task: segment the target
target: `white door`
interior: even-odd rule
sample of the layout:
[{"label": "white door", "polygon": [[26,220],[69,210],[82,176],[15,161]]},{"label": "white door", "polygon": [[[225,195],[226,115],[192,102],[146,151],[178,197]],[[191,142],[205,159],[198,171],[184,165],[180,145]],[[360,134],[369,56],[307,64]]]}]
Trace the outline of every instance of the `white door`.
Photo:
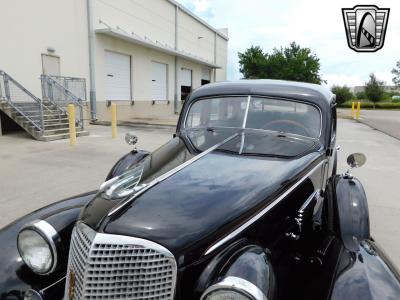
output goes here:
[{"label": "white door", "polygon": [[43,54],[42,55],[42,68],[43,74],[56,76],[60,76],[60,57],[51,55]]},{"label": "white door", "polygon": [[184,68],[182,68],[181,71],[181,86],[193,87],[192,86],[192,70]]},{"label": "white door", "polygon": [[108,51],[105,51],[105,73],[106,95],[106,100],[131,100],[131,63],[130,56]]},{"label": "white door", "polygon": [[156,100],[158,101],[163,100],[167,100],[167,65],[162,63],[154,62],[152,62],[152,76],[151,91],[152,99],[150,100]]}]

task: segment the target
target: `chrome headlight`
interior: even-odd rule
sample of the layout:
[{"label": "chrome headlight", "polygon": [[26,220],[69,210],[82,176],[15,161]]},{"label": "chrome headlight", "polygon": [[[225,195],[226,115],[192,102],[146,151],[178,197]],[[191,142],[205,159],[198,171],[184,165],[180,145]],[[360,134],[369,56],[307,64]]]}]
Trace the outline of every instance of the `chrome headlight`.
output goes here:
[{"label": "chrome headlight", "polygon": [[26,265],[34,272],[41,275],[49,274],[54,270],[57,264],[57,253],[56,244],[59,240],[59,235],[52,225],[42,219],[38,221],[35,221],[23,227],[18,234],[17,243],[19,253]]},{"label": "chrome headlight", "polygon": [[209,287],[202,295],[201,300],[267,300],[266,296],[263,293],[259,288],[250,282],[241,278],[231,276],[226,278],[220,282]]}]

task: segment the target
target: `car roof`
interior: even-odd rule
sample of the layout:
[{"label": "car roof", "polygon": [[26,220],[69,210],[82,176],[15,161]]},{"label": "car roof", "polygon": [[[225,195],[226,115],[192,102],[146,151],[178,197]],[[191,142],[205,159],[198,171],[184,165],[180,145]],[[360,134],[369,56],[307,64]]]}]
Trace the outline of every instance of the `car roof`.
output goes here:
[{"label": "car roof", "polygon": [[326,88],[321,85],[299,82],[279,80],[261,79],[257,79],[255,80],[247,80],[227,81],[207,84],[193,91],[188,101],[191,101],[197,98],[221,95],[251,95],[268,96],[282,98],[294,99],[312,103],[325,110],[329,109],[335,96]]}]

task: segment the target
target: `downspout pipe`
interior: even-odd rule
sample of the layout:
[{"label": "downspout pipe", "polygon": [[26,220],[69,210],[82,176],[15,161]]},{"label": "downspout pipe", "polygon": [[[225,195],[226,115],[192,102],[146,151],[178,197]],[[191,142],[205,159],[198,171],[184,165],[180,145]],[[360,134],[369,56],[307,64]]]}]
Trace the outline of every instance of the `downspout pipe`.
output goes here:
[{"label": "downspout pipe", "polygon": [[[177,114],[179,113],[178,102],[178,92],[179,88],[178,83],[178,73],[179,75],[178,66],[178,58],[179,57],[175,56],[175,76],[174,99],[174,113]],[[179,15],[178,17],[179,12],[179,8],[178,5],[175,5],[175,49],[177,52],[179,44],[178,43],[178,21]]]},{"label": "downspout pipe", "polygon": [[90,102],[91,120],[96,121],[97,119],[96,115],[97,111],[96,93],[95,70],[95,35],[93,25],[93,0],[87,0],[87,9],[88,31],[89,57],[89,69],[90,91]]}]

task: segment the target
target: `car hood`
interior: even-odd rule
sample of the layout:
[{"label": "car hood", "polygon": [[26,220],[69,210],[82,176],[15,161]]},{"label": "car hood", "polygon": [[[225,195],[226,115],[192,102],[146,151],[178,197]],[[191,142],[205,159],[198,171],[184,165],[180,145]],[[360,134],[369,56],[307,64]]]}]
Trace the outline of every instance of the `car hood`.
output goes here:
[{"label": "car hood", "polygon": [[[245,136],[238,134],[205,155],[181,168],[165,179],[130,201],[126,206],[111,217],[106,217],[109,211],[124,200],[105,199],[100,193],[86,208],[82,214],[81,220],[97,230],[112,234],[125,235],[151,240],[169,249],[176,256],[179,266],[196,260],[199,253],[203,253],[211,244],[227,233],[227,230],[235,228],[269,203],[295,182],[321,158],[320,146],[317,142],[261,133],[246,133]],[[178,137],[152,154],[147,164],[153,160],[156,167],[144,170],[141,182],[146,182],[171,170],[174,166],[182,164],[200,153],[204,144],[204,138],[200,138],[201,143],[188,136]],[[260,146],[264,151],[257,150]]]}]

